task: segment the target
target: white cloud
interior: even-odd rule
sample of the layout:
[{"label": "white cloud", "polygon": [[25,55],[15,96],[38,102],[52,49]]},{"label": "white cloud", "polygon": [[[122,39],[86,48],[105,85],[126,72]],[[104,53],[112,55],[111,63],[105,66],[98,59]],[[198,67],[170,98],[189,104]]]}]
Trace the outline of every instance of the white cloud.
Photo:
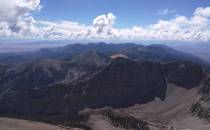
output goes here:
[{"label": "white cloud", "polygon": [[97,34],[101,34],[110,35],[112,34],[112,27],[115,23],[116,17],[111,13],[106,14],[108,15],[101,15],[97,17],[93,20],[93,27],[95,27],[97,31],[96,32]]},{"label": "white cloud", "polygon": [[88,27],[87,27],[84,25],[80,25],[79,23],[67,21],[54,22],[46,21],[39,21],[39,25],[42,27],[38,30],[41,30],[39,37],[44,38],[50,38],[52,39],[57,38],[66,39],[80,37],[85,37],[83,36],[87,33]]},{"label": "white cloud", "polygon": [[202,8],[204,7],[200,7],[196,9],[194,13],[194,15],[198,15],[206,17],[210,17],[210,7]]},{"label": "white cloud", "polygon": [[[115,39],[124,40],[122,39],[131,40],[188,40],[195,41],[193,40],[204,41],[210,41],[210,7],[203,8],[201,7],[196,9],[190,18],[183,16],[176,16],[175,18],[168,20],[160,20],[155,24],[149,25],[145,27],[136,26],[129,28],[122,28],[118,29],[114,27],[117,17],[110,13],[98,16],[93,21],[92,25],[83,25],[76,22],[68,21],[60,21],[56,22],[48,21],[35,20],[30,12],[39,10],[41,8],[40,4],[40,0],[0,0],[0,37],[15,37],[34,38],[57,39],[71,39],[75,40],[80,39],[95,39],[104,40]],[[170,13],[174,12],[168,9],[162,12],[164,14]]]},{"label": "white cloud", "polygon": [[10,28],[7,22],[0,22],[0,36],[10,36],[11,34]]},{"label": "white cloud", "polygon": [[164,16],[168,15],[175,14],[177,11],[173,9],[170,9],[166,8],[168,9],[161,10],[156,13],[158,15]]},{"label": "white cloud", "polygon": [[30,14],[31,11],[39,10],[41,8],[40,4],[40,0],[0,0],[0,23],[5,25],[5,27],[3,28],[1,28],[0,35],[3,36],[23,36],[33,34],[35,30],[34,29],[36,28],[35,25],[36,22]]}]

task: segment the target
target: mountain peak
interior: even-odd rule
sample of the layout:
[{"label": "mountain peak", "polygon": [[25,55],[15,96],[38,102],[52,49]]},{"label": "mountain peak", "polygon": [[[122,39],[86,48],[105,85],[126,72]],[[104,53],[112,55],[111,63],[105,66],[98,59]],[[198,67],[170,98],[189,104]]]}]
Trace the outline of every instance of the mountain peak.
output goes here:
[{"label": "mountain peak", "polygon": [[92,49],[88,51],[85,53],[85,54],[89,56],[97,56],[98,55],[96,51]]},{"label": "mountain peak", "polygon": [[78,55],[74,57],[71,61],[71,62],[79,64],[83,64],[92,65],[101,66],[106,64],[107,62],[108,64],[109,58],[99,53],[98,53],[94,50],[90,50],[86,52]]}]

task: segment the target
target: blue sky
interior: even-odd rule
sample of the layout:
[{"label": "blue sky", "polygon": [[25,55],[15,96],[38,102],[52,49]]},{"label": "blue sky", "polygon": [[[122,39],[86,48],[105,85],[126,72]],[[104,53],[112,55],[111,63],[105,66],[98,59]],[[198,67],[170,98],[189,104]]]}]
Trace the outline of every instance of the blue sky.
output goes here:
[{"label": "blue sky", "polygon": [[129,41],[152,40],[183,41],[210,41],[210,0],[0,0],[0,39],[7,39],[56,40],[89,41]]},{"label": "blue sky", "polygon": [[[197,7],[203,7],[210,6],[210,0],[41,0],[42,9],[40,13],[35,13],[35,18],[42,20],[49,20],[53,21],[62,20],[67,20],[79,22],[79,23],[88,25],[92,24],[92,19],[99,15],[108,13],[109,12],[113,13],[117,18],[117,22],[114,26],[118,28],[125,27],[131,27],[137,25],[145,26],[156,23],[160,19],[170,19],[177,15],[184,15],[188,17],[192,16],[192,14]],[[157,11],[165,10],[163,9],[175,10],[175,13],[164,16],[157,15]]]}]

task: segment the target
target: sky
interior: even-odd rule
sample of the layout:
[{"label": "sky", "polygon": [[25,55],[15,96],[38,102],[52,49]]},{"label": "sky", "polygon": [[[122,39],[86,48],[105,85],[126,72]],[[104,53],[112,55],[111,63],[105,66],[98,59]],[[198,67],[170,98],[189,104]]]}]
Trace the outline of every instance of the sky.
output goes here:
[{"label": "sky", "polygon": [[210,0],[0,0],[0,38],[13,39],[47,39],[56,40],[60,39],[67,40],[99,40],[103,41],[110,40],[108,41],[127,40],[157,40],[190,41],[210,41]]},{"label": "sky", "polygon": [[[127,27],[131,27],[137,25],[141,26],[145,26],[156,23],[160,19],[168,19],[172,18],[176,15],[184,15],[191,18],[193,11],[198,7],[203,7],[210,6],[210,0],[59,0],[59,4],[56,0],[41,0],[41,4],[43,8],[40,13],[37,13],[36,16],[37,19],[41,19],[54,21],[61,20],[66,20],[78,22],[82,24],[92,24],[92,19],[102,14],[106,14],[110,12],[114,14],[118,18],[115,27],[119,28],[122,27],[126,28]],[[163,11],[169,9],[169,14],[158,15],[158,12]]]}]

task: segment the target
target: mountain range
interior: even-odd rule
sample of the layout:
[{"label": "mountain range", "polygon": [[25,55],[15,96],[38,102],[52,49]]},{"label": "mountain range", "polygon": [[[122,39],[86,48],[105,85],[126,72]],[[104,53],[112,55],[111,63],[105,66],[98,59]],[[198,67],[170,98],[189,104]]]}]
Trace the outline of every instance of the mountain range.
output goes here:
[{"label": "mountain range", "polygon": [[[135,44],[113,44],[100,43],[96,44],[73,44],[58,48],[42,49],[36,52],[12,54],[1,54],[0,61],[0,115],[25,118],[29,119],[60,123],[63,122],[68,122],[66,125],[75,126],[75,119],[69,119],[69,117],[79,116],[79,125],[77,118],[76,126],[82,128],[86,126],[91,128],[91,124],[88,124],[87,121],[81,120],[79,112],[89,109],[94,109],[87,115],[90,117],[96,113],[104,113],[104,111],[96,112],[92,112],[95,110],[108,107],[112,107],[111,111],[115,113],[117,111],[119,120],[131,122],[142,123],[141,121],[134,121],[137,117],[127,118],[122,118],[119,114],[119,109],[129,108],[137,104],[150,104],[158,99],[165,105],[165,108],[171,107],[171,109],[178,113],[184,110],[192,114],[196,118],[198,117],[208,119],[206,115],[209,111],[208,107],[209,101],[209,70],[210,64],[199,58],[190,54],[178,51],[167,46],[158,44],[146,46]],[[181,108],[185,103],[178,102],[173,95],[181,88],[184,94],[180,93],[180,97],[185,95],[184,91],[189,92],[196,91],[198,99],[194,102],[189,102],[186,107]],[[154,127],[151,123],[156,123],[142,117],[139,119],[147,122],[148,127],[143,127],[153,130],[160,129],[161,125],[169,126],[170,121]],[[167,103],[169,97],[173,97],[168,106]],[[151,109],[151,107],[145,107],[145,111]],[[113,115],[108,113],[110,121]],[[187,94],[183,97],[189,98],[189,94]],[[165,112],[155,114],[159,116]],[[177,86],[172,89],[171,85]],[[170,117],[163,117],[168,119]]]}]

